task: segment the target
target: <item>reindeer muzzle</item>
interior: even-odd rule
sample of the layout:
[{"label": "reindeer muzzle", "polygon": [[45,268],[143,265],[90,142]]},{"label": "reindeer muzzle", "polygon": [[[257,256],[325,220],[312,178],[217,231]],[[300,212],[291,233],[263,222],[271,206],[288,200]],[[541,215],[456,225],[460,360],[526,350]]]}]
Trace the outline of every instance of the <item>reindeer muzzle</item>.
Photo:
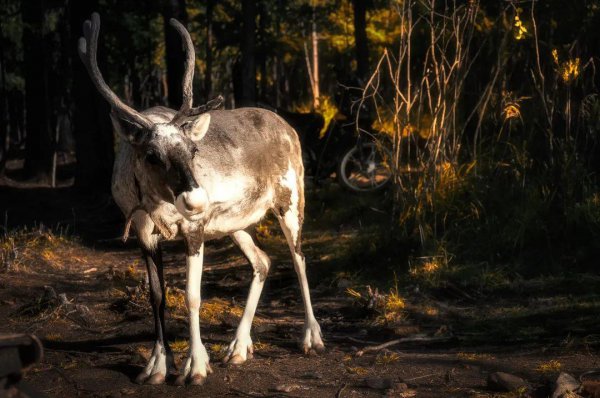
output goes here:
[{"label": "reindeer muzzle", "polygon": [[208,205],[208,198],[206,192],[203,188],[199,187],[179,194],[176,199],[175,205],[178,211],[188,220],[194,220],[196,215],[197,216],[205,211]]}]

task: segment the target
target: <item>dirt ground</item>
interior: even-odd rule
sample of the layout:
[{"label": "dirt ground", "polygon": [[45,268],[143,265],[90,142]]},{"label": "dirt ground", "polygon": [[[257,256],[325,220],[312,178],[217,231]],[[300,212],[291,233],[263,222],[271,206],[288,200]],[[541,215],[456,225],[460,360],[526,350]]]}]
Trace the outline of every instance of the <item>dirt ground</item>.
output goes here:
[{"label": "dirt ground", "polygon": [[[598,351],[600,344],[598,278],[552,280],[524,282],[512,291],[486,296],[452,295],[437,291],[427,291],[399,282],[404,304],[401,320],[392,327],[377,321],[377,316],[349,292],[348,288],[364,295],[365,281],[330,269],[331,253],[339,251],[339,244],[360,235],[360,222],[323,230],[310,223],[305,233],[304,251],[309,261],[309,275],[315,312],[323,331],[327,352],[318,356],[304,356],[297,347],[302,332],[303,311],[298,286],[284,241],[276,232],[263,231],[265,249],[274,263],[260,302],[252,333],[255,348],[254,358],[238,368],[219,365],[219,360],[233,335],[250,282],[251,268],[228,238],[207,245],[202,291],[203,305],[201,324],[202,338],[210,354],[214,372],[203,386],[174,387],[172,380],[161,386],[135,385],[134,380],[151,352],[153,333],[152,315],[145,297],[144,266],[134,241],[124,245],[118,239],[123,223],[110,200],[83,198],[69,190],[19,189],[0,186],[0,202],[8,230],[21,225],[59,225],[53,234],[38,230],[22,235],[19,260],[10,272],[0,272],[0,333],[32,333],[41,338],[45,348],[43,361],[28,371],[24,380],[50,397],[92,396],[97,397],[145,396],[150,397],[223,396],[256,397],[373,397],[385,395],[403,397],[440,397],[549,396],[552,382],[561,370],[577,376],[600,367]],[[182,245],[177,242],[165,246],[166,279],[168,288],[167,332],[179,365],[187,349],[187,326],[181,293],[186,281]],[[491,391],[486,383],[489,372],[504,371],[525,378],[531,386],[530,390],[504,394]],[[357,350],[402,337],[424,339],[357,356]],[[64,294],[63,301],[52,296]]]}]

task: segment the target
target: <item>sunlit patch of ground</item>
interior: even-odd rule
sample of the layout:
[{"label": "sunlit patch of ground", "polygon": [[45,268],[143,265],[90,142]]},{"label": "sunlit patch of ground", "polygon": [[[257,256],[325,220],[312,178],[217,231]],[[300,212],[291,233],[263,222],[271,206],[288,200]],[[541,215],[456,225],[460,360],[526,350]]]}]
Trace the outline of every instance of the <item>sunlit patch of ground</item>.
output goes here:
[{"label": "sunlit patch of ground", "polygon": [[[40,335],[46,347],[46,360],[30,372],[27,380],[50,396],[100,395],[197,396],[199,391],[208,396],[244,395],[269,396],[277,385],[287,384],[300,386],[288,396],[359,396],[382,396],[386,390],[368,387],[391,378],[394,383],[402,381],[420,397],[518,397],[518,393],[500,395],[486,389],[485,379],[490,371],[506,371],[528,379],[537,389],[549,384],[561,370],[577,375],[598,366],[597,349],[600,345],[597,315],[600,311],[600,278],[579,274],[523,280],[507,271],[479,266],[450,264],[442,257],[414,259],[411,269],[402,270],[389,267],[397,260],[387,252],[382,259],[374,225],[387,216],[371,209],[378,199],[342,195],[336,190],[314,194],[327,205],[322,208],[314,197],[307,212],[309,218],[303,241],[316,316],[321,323],[328,351],[320,357],[304,357],[298,348],[303,320],[302,301],[286,243],[275,220],[264,220],[257,233],[273,264],[253,325],[254,359],[239,368],[220,367],[215,364],[223,358],[242,313],[252,275],[251,267],[228,239],[207,244],[201,308],[202,338],[216,370],[202,390],[169,386],[147,387],[131,383],[152,352],[153,321],[145,278],[145,266],[136,247],[125,248],[116,240],[112,245],[96,249],[69,235],[42,229],[12,232],[0,238],[2,254],[0,281],[0,332],[26,332]],[[168,338],[179,365],[189,349],[185,300],[185,262],[180,243],[165,245],[165,263]],[[420,341],[401,343],[358,356],[356,351],[390,341],[420,337]],[[47,299],[45,286],[51,286],[58,298]]]}]

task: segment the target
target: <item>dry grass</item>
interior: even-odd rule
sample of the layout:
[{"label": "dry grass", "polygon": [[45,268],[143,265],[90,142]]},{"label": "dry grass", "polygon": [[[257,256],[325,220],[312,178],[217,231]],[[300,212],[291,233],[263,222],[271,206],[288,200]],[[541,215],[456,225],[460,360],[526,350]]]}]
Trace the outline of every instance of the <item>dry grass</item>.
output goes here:
[{"label": "dry grass", "polygon": [[379,354],[376,358],[376,364],[379,365],[387,365],[393,363],[394,363],[400,360],[400,355],[394,352],[384,352]]},{"label": "dry grass", "polygon": [[209,347],[210,357],[211,355],[212,360],[218,361],[222,360],[225,356],[226,355],[228,346],[224,344],[220,344],[216,343],[215,344],[211,344]]},{"label": "dry grass", "polygon": [[462,360],[471,361],[493,360],[494,358],[495,357],[489,354],[484,354],[469,352],[459,352],[458,354],[457,352],[457,357]]},{"label": "dry grass", "polygon": [[273,348],[274,347],[270,344],[258,341],[253,343],[253,349],[256,351],[266,351]]},{"label": "dry grass", "polygon": [[187,340],[183,340],[179,339],[169,344],[173,352],[178,353],[186,353],[189,349],[189,344]]},{"label": "dry grass", "polygon": [[29,229],[25,228],[8,232],[4,234],[0,237],[0,271],[15,271],[24,272],[41,266],[45,266],[54,269],[62,269],[74,260],[86,262],[86,260],[76,255],[77,246],[72,238],[66,236],[61,233],[50,230],[42,226],[35,229]]},{"label": "dry grass", "polygon": [[383,318],[386,323],[393,323],[405,318],[405,314],[404,310],[406,305],[404,300],[399,294],[396,287],[386,295],[384,307]]},{"label": "dry grass", "polygon": [[[240,305],[235,305],[226,300],[218,298],[203,300],[201,305],[200,316],[202,322],[213,325],[219,325],[224,324],[232,326],[238,323],[243,313],[243,309]],[[166,306],[174,318],[182,320],[187,320],[187,309],[184,290],[176,288],[167,288],[166,293]],[[255,322],[260,322],[260,319],[255,319]]]},{"label": "dry grass", "polygon": [[548,373],[557,373],[561,371],[562,365],[559,361],[555,360],[550,360],[547,362],[543,362],[538,365],[535,370],[538,372],[547,374]]},{"label": "dry grass", "polygon": [[187,313],[187,309],[185,299],[185,293],[182,289],[167,287],[165,294],[166,302],[166,307],[171,313],[175,318],[184,318]]},{"label": "dry grass", "polygon": [[216,299],[207,300],[202,303],[200,316],[203,322],[215,325],[218,324],[237,325],[243,313],[243,308],[238,305],[234,305],[228,301],[223,299],[215,298]]},{"label": "dry grass", "polygon": [[277,226],[272,217],[267,217],[262,220],[259,223],[255,228],[256,233],[259,239],[269,239],[278,233]]},{"label": "dry grass", "polygon": [[355,300],[357,304],[368,308],[374,311],[375,315],[374,323],[378,325],[392,325],[401,321],[406,318],[406,303],[404,299],[399,293],[397,286],[389,290],[388,293],[379,293],[379,289],[373,289],[367,285],[364,292],[351,288],[347,288],[346,293]]},{"label": "dry grass", "polygon": [[45,339],[49,341],[58,341],[63,337],[60,333],[56,333],[52,332],[50,333],[48,333],[45,335]]},{"label": "dry grass", "polygon": [[362,376],[366,375],[369,373],[368,369],[361,367],[357,366],[357,367],[346,366],[346,370],[348,373],[357,375]]}]

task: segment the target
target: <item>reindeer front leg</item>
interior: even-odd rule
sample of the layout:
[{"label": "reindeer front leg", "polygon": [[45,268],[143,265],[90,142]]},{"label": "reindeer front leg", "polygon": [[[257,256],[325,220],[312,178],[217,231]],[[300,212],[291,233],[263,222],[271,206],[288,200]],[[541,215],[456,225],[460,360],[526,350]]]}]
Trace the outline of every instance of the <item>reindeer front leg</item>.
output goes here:
[{"label": "reindeer front leg", "polygon": [[163,273],[162,252],[158,243],[154,249],[148,249],[142,245],[142,252],[146,262],[149,282],[150,286],[150,300],[153,311],[155,327],[155,345],[151,357],[146,366],[136,379],[136,383],[159,384],[163,383],[170,370],[174,369],[174,363],[173,354],[166,338],[165,320],[164,316],[165,300],[165,294]]},{"label": "reindeer front leg", "polygon": [[186,288],[186,303],[188,308],[190,340],[189,345],[189,355],[185,363],[182,373],[176,380],[176,384],[181,385],[187,383],[195,385],[200,385],[204,383],[208,373],[212,373],[207,352],[201,340],[199,316],[201,300],[200,292],[203,263],[204,242],[192,241],[186,237],[187,252],[186,261],[186,275],[187,279]]}]

